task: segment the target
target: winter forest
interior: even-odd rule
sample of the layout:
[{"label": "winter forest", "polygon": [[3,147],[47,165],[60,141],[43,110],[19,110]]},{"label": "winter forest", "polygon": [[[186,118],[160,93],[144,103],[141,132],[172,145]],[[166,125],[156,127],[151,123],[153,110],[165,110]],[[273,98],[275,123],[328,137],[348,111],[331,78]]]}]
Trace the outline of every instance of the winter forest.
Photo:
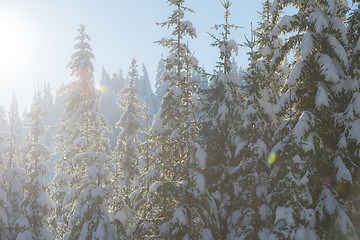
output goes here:
[{"label": "winter forest", "polygon": [[[360,239],[360,107],[360,2],[356,0],[351,4],[345,0],[265,0],[259,12],[261,20],[243,43],[231,38],[232,31],[241,31],[239,26],[231,21],[231,0],[221,0],[224,19],[208,31],[213,41],[206,43],[218,49],[217,65],[207,73],[196,58],[196,49],[191,49],[191,41],[197,37],[196,27],[187,18],[196,12],[186,6],[186,0],[167,0],[169,18],[157,24],[168,31],[170,35],[155,42],[168,50],[168,55],[158,60],[155,90],[153,93],[145,64],[139,67],[136,57],[131,61],[131,67],[125,71],[110,74],[103,69],[99,85],[95,84],[93,62],[95,58],[85,26],[80,24],[67,68],[71,71],[68,83],[59,87],[54,98],[48,82],[39,83],[34,92],[31,108],[20,117],[15,94],[9,112],[0,106],[0,240],[96,239],[181,239],[188,240],[257,239],[264,240],[287,239],[303,240],[334,239]],[[239,48],[247,48],[248,65],[242,70],[234,60]]]}]

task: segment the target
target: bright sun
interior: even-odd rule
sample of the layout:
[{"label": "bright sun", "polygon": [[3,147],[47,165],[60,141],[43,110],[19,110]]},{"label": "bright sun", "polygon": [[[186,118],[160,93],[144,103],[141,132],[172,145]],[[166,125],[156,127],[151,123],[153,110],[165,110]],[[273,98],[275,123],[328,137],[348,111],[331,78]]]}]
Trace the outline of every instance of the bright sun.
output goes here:
[{"label": "bright sun", "polygon": [[25,27],[16,16],[8,14],[6,15],[2,15],[0,19],[0,71],[5,72],[11,74],[11,72],[21,68],[28,63],[30,56],[31,49],[30,44],[27,40],[30,40],[27,36]]}]

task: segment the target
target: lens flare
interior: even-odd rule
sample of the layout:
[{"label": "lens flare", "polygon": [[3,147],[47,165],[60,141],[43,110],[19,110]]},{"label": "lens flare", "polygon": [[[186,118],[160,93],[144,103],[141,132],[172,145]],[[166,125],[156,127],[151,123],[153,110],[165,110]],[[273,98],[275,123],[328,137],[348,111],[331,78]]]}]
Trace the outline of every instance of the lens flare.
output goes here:
[{"label": "lens flare", "polygon": [[337,184],[335,186],[335,191],[339,194],[343,193],[345,191],[346,185],[344,182],[340,181],[341,182],[337,182]]},{"label": "lens flare", "polygon": [[100,85],[97,85],[95,86],[96,90],[97,90],[101,92],[105,91],[104,90],[104,86]]},{"label": "lens flare", "polygon": [[273,164],[276,160],[276,154],[274,152],[270,152],[266,160],[268,164]]},{"label": "lens flare", "polygon": [[101,93],[103,95],[109,95],[110,93],[111,92],[109,87],[104,85],[97,85],[96,84],[95,89]]},{"label": "lens flare", "polygon": [[344,192],[346,188],[346,183],[342,181],[337,181],[333,178],[328,176],[324,180],[324,185],[332,189],[338,194],[340,194]]},{"label": "lens flare", "polygon": [[336,183],[335,179],[331,177],[329,177],[329,176],[325,178],[324,181],[325,186],[332,188]]}]

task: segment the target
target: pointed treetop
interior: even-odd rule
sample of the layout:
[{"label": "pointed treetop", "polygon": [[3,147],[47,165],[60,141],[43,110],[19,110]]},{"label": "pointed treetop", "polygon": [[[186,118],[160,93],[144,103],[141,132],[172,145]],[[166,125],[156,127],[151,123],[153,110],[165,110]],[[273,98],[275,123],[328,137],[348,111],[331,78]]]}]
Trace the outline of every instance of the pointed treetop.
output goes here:
[{"label": "pointed treetop", "polygon": [[16,95],[14,91],[13,94],[11,103],[10,110],[13,114],[18,115],[18,105]]},{"label": "pointed treetop", "polygon": [[226,0],[222,0],[224,1],[220,1],[221,5],[225,8],[225,12],[224,17],[226,20],[230,15],[230,13],[228,9],[229,9],[232,4],[232,1]]},{"label": "pointed treetop", "polygon": [[133,58],[131,64],[130,68],[129,68],[130,70],[128,75],[129,81],[129,88],[131,88],[135,87],[135,83],[136,79],[138,76],[137,66],[137,62],[135,58]]},{"label": "pointed treetop", "polygon": [[74,47],[74,52],[71,57],[70,61],[67,67],[71,69],[72,71],[70,76],[74,76],[79,78],[86,79],[89,81],[93,82],[93,72],[94,68],[92,62],[95,58],[93,54],[89,43],[90,37],[86,34],[84,25],[80,25],[80,28],[78,29],[79,35],[75,39],[77,42]]}]

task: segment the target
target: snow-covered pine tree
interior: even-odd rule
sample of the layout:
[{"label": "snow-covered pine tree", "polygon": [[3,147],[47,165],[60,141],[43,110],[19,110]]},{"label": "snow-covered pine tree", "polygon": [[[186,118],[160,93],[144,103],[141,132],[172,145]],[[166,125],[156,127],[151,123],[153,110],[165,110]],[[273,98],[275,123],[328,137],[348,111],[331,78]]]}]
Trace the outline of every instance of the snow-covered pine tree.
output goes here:
[{"label": "snow-covered pine tree", "polygon": [[120,91],[117,102],[120,107],[124,112],[115,126],[120,129],[119,135],[117,137],[117,146],[114,148],[112,161],[117,173],[117,197],[119,201],[115,207],[116,211],[114,218],[119,237],[122,238],[127,239],[131,238],[135,230],[137,222],[135,215],[136,205],[134,201],[139,196],[135,196],[139,186],[139,160],[140,156],[139,151],[139,146],[140,142],[139,137],[139,133],[144,131],[146,126],[145,119],[146,104],[141,98],[139,90],[136,89],[136,80],[139,79],[135,57],[131,63],[130,70],[128,76],[129,82],[129,86]]},{"label": "snow-covered pine tree", "polygon": [[[152,90],[150,82],[148,73],[145,64],[142,64],[142,66],[143,74],[137,78],[135,85],[136,88],[140,93],[141,98],[145,101],[149,108],[149,114],[150,116],[154,116],[156,114],[155,110],[156,108],[156,104],[155,95]],[[130,83],[130,78],[129,80],[129,85]]]},{"label": "snow-covered pine tree", "polygon": [[143,226],[147,232],[144,237],[160,239],[213,239],[209,224],[210,215],[215,211],[210,206],[211,199],[206,189],[202,171],[205,166],[205,154],[198,143],[199,120],[196,116],[198,101],[198,97],[195,93],[199,84],[191,75],[192,70],[197,67],[197,61],[189,49],[188,44],[184,43],[185,38],[196,38],[196,32],[191,22],[184,20],[184,13],[193,11],[184,6],[184,0],[168,0],[169,5],[176,8],[165,22],[158,25],[173,29],[171,37],[159,41],[160,44],[169,48],[169,54],[166,59],[165,71],[162,75],[163,82],[168,82],[169,86],[151,128],[154,150],[151,162],[157,168],[157,176],[151,181],[147,199],[140,212],[144,213]]},{"label": "snow-covered pine tree", "polygon": [[279,90],[279,84],[283,78],[282,65],[276,64],[276,56],[281,45],[282,40],[278,38],[270,38],[270,33],[274,26],[271,20],[270,8],[272,4],[267,0],[263,4],[263,10],[261,16],[262,20],[259,26],[245,44],[250,48],[249,57],[250,63],[244,78],[246,83],[243,90],[247,97],[244,103],[244,112],[241,117],[242,121],[242,125],[239,131],[242,141],[235,150],[240,163],[238,166],[237,174],[235,174],[236,190],[235,196],[238,201],[234,201],[234,206],[237,210],[233,212],[231,224],[235,224],[231,227],[230,239],[237,237],[241,239],[257,239],[259,233],[265,225],[265,221],[270,214],[270,208],[267,202],[270,179],[269,180],[270,172],[269,163],[266,161],[274,142],[273,138],[275,131],[278,127],[278,121],[275,115],[275,107],[278,100]]},{"label": "snow-covered pine tree", "polygon": [[[5,240],[10,239],[9,223],[7,211],[9,203],[8,201],[7,192],[7,188],[5,180],[5,171],[1,170],[3,171],[0,171],[0,238]],[[6,166],[3,155],[4,151],[4,146],[6,146],[5,136],[5,131],[2,131],[7,128],[7,124],[5,112],[2,106],[0,108],[1,115],[0,120],[0,169],[6,169]]]},{"label": "snow-covered pine tree", "polygon": [[115,73],[114,72],[113,76],[110,81],[111,83],[111,87],[114,91],[114,96],[115,100],[116,100],[118,92],[122,89],[128,86],[128,82],[126,78],[124,78],[123,70],[120,68],[117,74]]},{"label": "snow-covered pine tree", "polygon": [[220,239],[228,235],[228,219],[232,211],[231,206],[231,199],[234,199],[234,189],[232,181],[230,179],[234,169],[238,163],[235,155],[237,146],[240,140],[237,136],[242,109],[242,103],[237,75],[231,73],[231,57],[233,53],[237,54],[238,50],[238,45],[235,40],[230,39],[231,30],[238,27],[229,23],[228,19],[230,15],[229,9],[231,5],[231,1],[225,0],[221,2],[225,10],[224,17],[225,22],[223,24],[215,25],[215,29],[221,29],[220,36],[211,35],[215,42],[211,45],[219,48],[220,52],[220,58],[215,73],[210,80],[210,85],[207,91],[206,100],[202,106],[202,110],[205,114],[204,122],[201,133],[207,155],[206,163],[205,176],[206,181],[209,191],[216,200],[219,211],[220,226],[215,226],[212,231],[215,235],[215,239]]},{"label": "snow-covered pine tree", "polygon": [[157,112],[159,110],[162,100],[166,93],[168,87],[168,83],[162,81],[162,74],[164,73],[165,69],[165,60],[163,59],[163,55],[161,55],[161,58],[158,63],[157,70],[156,78],[155,82],[155,86],[156,92],[155,90],[156,96],[155,95],[156,101],[156,107],[155,112]]},{"label": "snow-covered pine tree", "polygon": [[[359,193],[360,187],[360,170],[358,165],[360,140],[359,130],[360,124],[360,111],[359,107],[360,93],[359,77],[360,69],[360,47],[360,27],[359,23],[360,19],[360,2],[356,0],[352,0],[354,4],[348,18],[347,35],[349,42],[349,83],[347,86],[347,99],[349,101],[342,119],[345,124],[345,130],[339,142],[339,146],[349,159],[347,162],[352,164],[346,167],[350,170],[352,177],[352,183],[346,185],[346,196],[345,200],[351,210],[349,214],[355,229],[360,229],[360,197]],[[360,232],[358,230],[356,235],[360,236]]]},{"label": "snow-covered pine tree", "polygon": [[42,144],[41,139],[46,135],[46,128],[43,123],[43,120],[45,113],[41,105],[41,92],[39,88],[35,95],[34,101],[32,105],[31,110],[28,114],[29,124],[29,140],[22,150],[27,164],[27,168],[25,172],[29,179],[24,186],[24,198],[21,203],[21,217],[19,217],[15,223],[13,238],[16,239],[37,239],[48,240],[53,238],[47,227],[48,223],[47,220],[53,208],[53,204],[48,194],[49,190],[46,182],[44,176],[48,171],[48,167],[44,161],[50,161],[50,149]]},{"label": "snow-covered pine tree", "polygon": [[56,167],[56,174],[53,180],[53,198],[56,203],[56,215],[52,222],[57,222],[56,229],[58,239],[117,239],[116,231],[110,221],[106,202],[111,199],[113,194],[113,187],[108,183],[110,146],[108,139],[103,137],[109,126],[100,111],[99,100],[96,94],[93,76],[93,66],[92,61],[94,57],[89,44],[90,37],[85,33],[85,28],[82,24],[79,29],[79,34],[76,38],[77,42],[74,47],[74,51],[68,66],[74,79],[65,89],[65,109],[58,123],[56,149],[61,153],[61,157]]},{"label": "snow-covered pine tree", "polygon": [[11,129],[12,127],[10,134],[13,134],[15,137],[16,138],[14,144],[20,144],[20,143],[23,137],[24,138],[22,130],[22,124],[21,120],[19,116],[17,99],[15,93],[14,91],[12,98],[8,119],[9,119],[9,125],[12,124]]},{"label": "snow-covered pine tree", "polygon": [[65,88],[65,86],[63,82],[61,85],[57,87],[56,93],[55,96],[54,105],[53,118],[56,119],[55,125],[55,127],[57,122],[60,118],[60,117],[64,111],[64,97],[63,91]]},{"label": "snow-covered pine tree", "polygon": [[116,134],[118,133],[116,130],[115,125],[122,111],[118,107],[116,104],[116,97],[117,91],[114,87],[114,83],[118,81],[118,77],[115,73],[111,79],[109,75],[106,71],[103,66],[100,82],[100,84],[97,88],[100,96],[100,109],[102,113],[108,121],[112,130],[105,135],[111,140],[111,144],[112,150],[116,145]]},{"label": "snow-covered pine tree", "polygon": [[118,97],[117,103],[124,111],[119,121],[117,122],[116,127],[120,129],[120,133],[117,137],[117,145],[113,152],[113,163],[121,177],[120,177],[126,189],[125,192],[129,194],[131,191],[131,187],[134,177],[139,174],[138,165],[138,160],[139,156],[138,147],[139,142],[138,134],[145,129],[145,110],[146,104],[141,98],[139,90],[136,89],[135,82],[138,78],[137,64],[134,58],[131,63],[130,70],[128,75],[129,81],[129,86],[121,90]]},{"label": "snow-covered pine tree", "polygon": [[8,219],[10,235],[10,239],[15,233],[15,229],[14,228],[16,220],[20,217],[21,202],[23,198],[23,185],[25,181],[24,169],[19,167],[20,153],[20,138],[22,138],[21,133],[21,121],[18,115],[18,107],[16,97],[13,93],[10,109],[8,116],[9,124],[9,130],[6,145],[4,149],[4,159],[6,163],[6,170],[5,174],[6,180],[7,197],[8,201],[7,210]]},{"label": "snow-covered pine tree", "polygon": [[6,137],[6,133],[10,131],[9,130],[8,118],[6,114],[6,112],[3,106],[1,104],[0,107],[0,135],[2,136],[3,142],[3,146],[5,146],[6,140],[5,142]]},{"label": "snow-covered pine tree", "polygon": [[104,67],[102,69],[100,84],[98,88],[100,96],[100,107],[102,112],[105,116],[112,112],[114,110],[110,107],[114,104],[113,101],[113,91],[114,91],[111,87],[111,83],[109,74],[106,71]]},{"label": "snow-covered pine tree", "polygon": [[352,178],[348,168],[349,164],[348,159],[344,158],[339,150],[338,141],[343,131],[342,123],[337,121],[339,113],[343,111],[343,96],[349,64],[345,47],[348,43],[344,21],[347,5],[345,1],[328,0],[330,1],[294,1],[274,2],[272,8],[274,16],[278,16],[278,11],[289,4],[298,10],[294,15],[284,15],[271,32],[271,36],[275,37],[282,33],[289,34],[283,46],[280,56],[285,57],[290,54],[294,56],[291,66],[291,70],[284,87],[283,92],[277,107],[282,119],[278,135],[278,143],[272,151],[276,154],[279,167],[277,174],[277,181],[273,183],[273,187],[271,200],[274,213],[269,221],[271,232],[281,239],[316,239],[320,237],[326,239],[344,239],[353,237],[355,232],[352,222],[349,218],[344,200],[344,190],[341,186],[352,183]]},{"label": "snow-covered pine tree", "polygon": [[53,96],[51,92],[50,82],[44,82],[46,81],[43,82],[44,86],[43,94],[42,98],[41,105],[44,110],[45,114],[43,121],[46,126],[48,127],[45,138],[42,140],[45,144],[45,145],[49,147],[53,145],[53,136],[55,129],[55,125],[58,120],[56,117],[56,114],[54,114],[55,109],[54,106],[54,101]]}]

